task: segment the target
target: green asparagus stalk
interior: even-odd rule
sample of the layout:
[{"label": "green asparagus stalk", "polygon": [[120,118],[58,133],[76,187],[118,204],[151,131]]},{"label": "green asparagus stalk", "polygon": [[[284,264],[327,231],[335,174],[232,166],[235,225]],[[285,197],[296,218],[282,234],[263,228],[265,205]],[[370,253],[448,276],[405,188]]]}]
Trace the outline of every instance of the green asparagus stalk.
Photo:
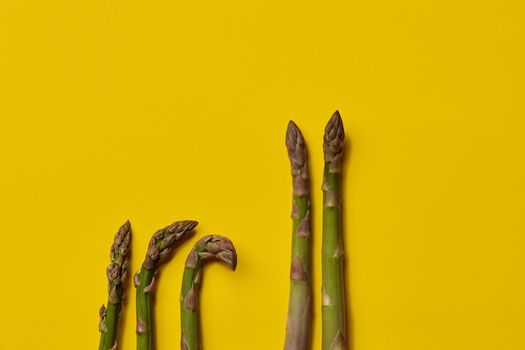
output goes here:
[{"label": "green asparagus stalk", "polygon": [[322,350],[334,350],[347,349],[346,334],[346,321],[343,262],[344,258],[343,240],[341,226],[341,161],[344,138],[344,130],[342,120],[337,110],[331,118],[325,129],[323,149],[325,163],[324,167],[323,192],[323,228],[322,251]]},{"label": "green asparagus stalk", "polygon": [[307,148],[302,133],[294,122],[290,121],[288,125],[286,136],[286,144],[291,165],[292,183],[292,246],[292,255],[290,273],[290,290],[285,342],[284,350],[305,350],[309,347],[311,320],[311,274],[310,267],[311,263],[310,250],[310,209],[309,176],[307,160]]},{"label": "green asparagus stalk", "polygon": [[140,271],[134,275],[134,284],[136,288],[136,318],[137,350],[154,350],[154,333],[152,315],[152,298],[155,291],[155,282],[158,272],[160,264],[167,258],[177,242],[189,236],[191,232],[198,224],[196,221],[179,221],[157,231],[152,237],[149,243],[148,250]]},{"label": "green asparagus stalk", "polygon": [[124,286],[129,264],[129,252],[131,236],[131,229],[129,221],[126,221],[119,229],[115,236],[110,252],[110,263],[106,270],[108,281],[108,298],[107,307],[102,305],[99,311],[100,318],[99,325],[99,329],[101,336],[99,346],[99,350],[117,350],[117,335],[119,318],[124,292]]},{"label": "green asparagus stalk", "polygon": [[210,259],[216,259],[224,262],[234,271],[237,264],[237,255],[234,247],[232,243],[228,238],[216,235],[208,235],[198,241],[190,252],[186,260],[182,283],[180,300],[181,320],[181,350],[201,350],[199,315],[199,299],[198,294],[202,276],[201,268],[203,261]]}]

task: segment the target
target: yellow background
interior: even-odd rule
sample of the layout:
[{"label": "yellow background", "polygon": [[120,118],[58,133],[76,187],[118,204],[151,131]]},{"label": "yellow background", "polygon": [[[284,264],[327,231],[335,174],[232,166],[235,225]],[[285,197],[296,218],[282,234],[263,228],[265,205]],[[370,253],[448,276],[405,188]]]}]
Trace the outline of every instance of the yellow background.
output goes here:
[{"label": "yellow background", "polygon": [[[336,108],[341,112],[352,145],[344,179],[345,222],[351,343],[354,350],[525,349],[525,73],[524,8],[523,1],[187,1],[84,0],[76,1],[6,1],[0,1],[0,263],[2,270],[0,333],[2,349],[95,349],[98,345],[98,307],[106,300],[105,269],[114,232],[129,217],[133,228],[132,272],[139,268],[151,233],[175,220],[187,218],[201,221],[195,239],[210,232],[231,236],[239,252],[238,270],[233,273],[217,263],[206,268],[202,296],[204,343],[206,349],[281,349],[283,344],[288,293],[291,179],[284,143],[285,124],[292,117],[302,129],[310,148],[314,210],[315,314],[312,348],[321,349],[320,284],[322,136],[324,125]],[[191,244],[187,241],[163,271],[158,286],[157,321],[158,349],[179,348],[179,292],[183,262]],[[122,349],[134,349],[134,292],[131,288],[123,321]]]}]

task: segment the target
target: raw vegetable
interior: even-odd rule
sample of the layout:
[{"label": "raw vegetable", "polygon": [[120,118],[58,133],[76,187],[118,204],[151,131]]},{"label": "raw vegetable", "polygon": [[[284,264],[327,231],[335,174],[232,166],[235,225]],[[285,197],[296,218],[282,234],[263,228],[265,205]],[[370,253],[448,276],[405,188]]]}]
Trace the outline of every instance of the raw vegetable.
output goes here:
[{"label": "raw vegetable", "polygon": [[311,274],[310,267],[311,263],[310,224],[310,197],[307,149],[303,135],[295,123],[291,120],[288,125],[286,136],[286,145],[291,166],[292,182],[292,247],[290,277],[290,289],[287,324],[284,350],[305,350],[309,347],[311,322]]},{"label": "raw vegetable", "polygon": [[134,275],[134,284],[136,288],[136,320],[137,350],[154,350],[154,333],[152,315],[152,298],[155,291],[155,283],[160,265],[170,254],[176,243],[189,236],[198,223],[195,221],[178,221],[164,228],[157,231],[152,237],[149,243],[148,250],[140,271]]},{"label": "raw vegetable", "polygon": [[322,350],[347,350],[344,279],[343,261],[344,257],[344,250],[341,223],[341,160],[345,135],[342,120],[337,110],[328,123],[325,129],[323,149],[324,149],[324,156],[323,203],[323,227],[322,250]]},{"label": "raw vegetable", "polygon": [[216,259],[224,262],[234,271],[237,264],[237,255],[234,247],[232,243],[228,238],[216,235],[208,235],[198,241],[190,252],[186,260],[182,283],[180,299],[181,323],[181,350],[201,350],[199,315],[199,289],[202,277],[202,265],[205,260]]},{"label": "raw vegetable", "polygon": [[99,350],[117,350],[117,336],[119,319],[124,292],[124,286],[129,264],[129,254],[131,235],[131,229],[129,221],[126,221],[119,229],[115,236],[110,252],[110,262],[106,270],[108,281],[108,299],[107,306],[102,305],[99,311],[100,318],[99,325],[99,329],[101,336],[99,346]]}]

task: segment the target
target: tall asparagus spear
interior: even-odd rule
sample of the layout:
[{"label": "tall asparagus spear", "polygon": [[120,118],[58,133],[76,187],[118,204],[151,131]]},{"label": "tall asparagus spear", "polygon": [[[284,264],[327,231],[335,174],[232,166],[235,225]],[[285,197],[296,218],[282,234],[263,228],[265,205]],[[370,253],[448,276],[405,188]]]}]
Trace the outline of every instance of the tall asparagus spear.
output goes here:
[{"label": "tall asparagus spear", "polygon": [[124,291],[124,285],[129,263],[129,251],[131,236],[131,229],[129,221],[126,221],[119,229],[115,236],[110,252],[110,263],[106,270],[108,281],[108,298],[107,307],[102,305],[99,312],[100,316],[99,329],[101,336],[99,346],[99,350],[117,350],[117,334],[119,318]]},{"label": "tall asparagus spear", "polygon": [[290,291],[285,343],[284,350],[305,350],[309,347],[311,320],[311,311],[310,230],[310,211],[309,178],[307,159],[307,148],[302,133],[294,122],[290,121],[288,125],[286,136],[286,144],[291,167],[293,192],[292,197],[292,256],[290,274]]},{"label": "tall asparagus spear", "polygon": [[187,237],[198,224],[196,221],[179,221],[157,231],[152,237],[149,243],[148,250],[140,271],[134,275],[134,282],[136,289],[136,312],[137,318],[136,322],[137,346],[137,350],[154,350],[152,312],[152,294],[154,293],[155,279],[160,264],[169,254],[177,242]]},{"label": "tall asparagus spear", "polygon": [[224,262],[234,271],[237,264],[237,255],[234,247],[232,243],[228,238],[216,235],[207,235],[198,241],[190,252],[187,258],[184,271],[180,298],[181,322],[181,350],[201,350],[199,316],[199,298],[198,296],[202,275],[201,267],[204,260],[211,259],[216,259]]},{"label": "tall asparagus spear", "polygon": [[325,129],[323,149],[325,163],[324,167],[323,192],[323,218],[322,261],[322,350],[334,350],[347,349],[344,280],[343,262],[344,254],[341,226],[341,160],[344,138],[344,130],[342,120],[337,110],[331,118]]}]

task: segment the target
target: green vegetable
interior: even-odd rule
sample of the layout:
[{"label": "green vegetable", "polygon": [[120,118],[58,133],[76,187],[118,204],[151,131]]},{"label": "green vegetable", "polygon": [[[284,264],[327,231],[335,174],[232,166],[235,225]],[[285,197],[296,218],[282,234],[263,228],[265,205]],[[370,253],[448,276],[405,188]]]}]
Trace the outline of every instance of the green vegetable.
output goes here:
[{"label": "green vegetable", "polygon": [[154,347],[154,333],[152,315],[152,298],[155,291],[155,281],[160,265],[170,254],[176,243],[189,236],[198,223],[195,221],[179,221],[157,231],[152,237],[149,243],[148,250],[140,271],[134,275],[134,282],[136,289],[136,314],[137,318],[136,322],[137,346],[137,350],[152,350]]},{"label": "green vegetable", "polygon": [[307,149],[303,135],[295,123],[291,120],[288,125],[286,136],[286,144],[291,165],[292,183],[293,192],[292,197],[292,250],[290,276],[290,289],[288,313],[284,350],[305,350],[309,347],[311,322],[311,274],[310,267],[311,263],[310,224],[310,201],[309,178],[307,159]]},{"label": "green vegetable", "polygon": [[216,235],[208,235],[199,240],[194,246],[190,252],[186,260],[182,283],[180,299],[181,321],[181,350],[201,350],[199,316],[199,289],[202,277],[202,273],[201,268],[204,261],[210,259],[216,259],[224,262],[234,271],[237,263],[237,255],[234,247],[232,243],[228,238]]},{"label": "green vegetable", "polygon": [[322,251],[322,350],[334,350],[347,349],[346,336],[346,321],[343,260],[344,256],[343,240],[341,226],[341,160],[345,135],[342,120],[337,110],[328,123],[325,129],[323,149],[325,163],[324,167],[323,192],[323,228]]},{"label": "green vegetable", "polygon": [[131,235],[131,229],[129,221],[126,221],[119,229],[114,238],[110,253],[110,263],[107,268],[108,288],[108,298],[107,307],[102,305],[99,312],[100,316],[99,329],[101,336],[99,346],[99,350],[117,350],[117,337],[119,317],[124,293],[124,285],[129,263],[129,254]]}]

